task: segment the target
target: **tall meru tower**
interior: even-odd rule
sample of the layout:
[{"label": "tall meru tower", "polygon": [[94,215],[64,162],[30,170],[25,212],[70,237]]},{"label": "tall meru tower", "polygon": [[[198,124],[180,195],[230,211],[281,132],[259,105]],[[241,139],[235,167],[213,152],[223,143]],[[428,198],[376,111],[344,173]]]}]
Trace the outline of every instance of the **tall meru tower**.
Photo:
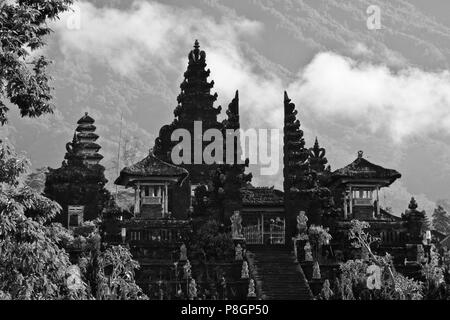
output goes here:
[{"label": "tall meru tower", "polygon": [[101,146],[95,142],[99,137],[95,132],[96,128],[94,124],[95,120],[86,113],[83,117],[78,120],[77,125],[72,141],[66,144],[66,150],[65,159],[62,163],[61,167],[56,169],[49,168],[49,172],[46,175],[46,180],[44,192],[46,196],[60,204],[62,208],[62,213],[55,218],[55,221],[60,222],[66,227],[74,227],[87,220],[92,220],[98,217],[105,206],[111,202],[111,195],[105,187],[107,180],[104,174],[105,168],[98,163],[103,157],[99,152]]},{"label": "tall meru tower", "polygon": [[[193,50],[188,53],[188,66],[184,75],[184,79],[180,85],[181,91],[177,98],[178,103],[174,111],[175,118],[171,124],[163,126],[160,130],[159,135],[156,139],[153,151],[156,157],[168,163],[172,163],[171,154],[173,148],[179,141],[171,141],[171,136],[175,129],[185,129],[190,132],[192,149],[191,162],[179,165],[188,170],[190,182],[194,187],[202,185],[210,186],[209,190],[216,194],[215,199],[221,199],[228,204],[228,211],[239,210],[240,195],[238,189],[252,177],[243,173],[245,169],[245,164],[232,165],[214,164],[206,164],[202,157],[201,164],[194,164],[195,157],[194,152],[194,130],[195,122],[201,121],[202,134],[209,129],[217,129],[222,131],[225,143],[226,129],[231,129],[235,130],[240,128],[239,117],[239,100],[237,91],[227,110],[227,119],[220,123],[217,118],[222,110],[221,106],[214,107],[214,103],[217,99],[217,93],[210,93],[214,86],[214,81],[207,81],[211,71],[206,68],[206,52],[200,49],[199,43],[196,39]],[[235,138],[235,147],[233,151],[235,160],[240,149],[239,139]],[[200,143],[202,152],[210,141]],[[221,176],[219,183],[214,182],[216,176]],[[225,212],[222,216],[228,216],[231,212]],[[226,150],[224,145],[224,162],[226,155]]]}]

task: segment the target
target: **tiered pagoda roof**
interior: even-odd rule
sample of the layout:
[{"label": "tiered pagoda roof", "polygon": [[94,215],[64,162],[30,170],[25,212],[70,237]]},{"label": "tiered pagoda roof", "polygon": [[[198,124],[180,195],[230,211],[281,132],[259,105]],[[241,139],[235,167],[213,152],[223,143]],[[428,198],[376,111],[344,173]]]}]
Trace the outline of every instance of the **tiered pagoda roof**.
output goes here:
[{"label": "tiered pagoda roof", "polygon": [[84,116],[77,121],[78,126],[75,131],[72,142],[66,143],[67,154],[66,152],[65,158],[69,164],[82,163],[86,165],[90,165],[97,164],[104,157],[98,153],[101,148],[101,146],[95,142],[99,136],[93,132],[97,129],[94,124],[95,120],[86,112]]},{"label": "tiered pagoda roof", "polygon": [[[213,105],[217,98],[217,93],[211,94],[211,90],[214,85],[214,81],[207,82],[210,74],[210,70],[206,69],[206,53],[200,49],[199,43],[196,39],[194,49],[189,52],[188,57],[189,60],[187,69],[184,75],[184,79],[180,86],[181,91],[177,98],[178,103],[174,111],[175,120],[170,124],[165,125],[160,129],[159,134],[155,141],[154,152],[157,157],[167,162],[171,162],[171,150],[178,143],[171,140],[171,135],[174,130],[182,128],[190,132],[193,140],[194,134],[194,121],[201,121],[203,132],[212,128],[223,130],[223,124],[217,121],[217,116],[221,111],[221,106],[215,108]],[[191,172],[191,178],[201,180],[200,175]]]},{"label": "tiered pagoda roof", "polygon": [[128,185],[130,181],[137,179],[154,178],[171,178],[184,177],[188,175],[188,171],[183,168],[163,161],[158,158],[150,151],[149,155],[142,160],[136,163],[121,170],[120,175],[115,181],[114,183],[118,185]]},{"label": "tiered pagoda roof", "polygon": [[216,100],[218,96],[216,92],[213,96],[210,92],[214,85],[214,81],[208,82],[207,78],[210,76],[210,69],[205,70],[206,64],[206,52],[200,49],[199,43],[197,39],[194,45],[194,49],[189,53],[188,57],[189,61],[187,70],[184,74],[184,80],[180,85],[181,93],[177,96],[178,105],[174,112],[175,117],[178,117],[179,122],[189,122],[195,120],[207,120],[216,121],[217,117],[221,110],[220,107],[214,109],[213,104]]},{"label": "tiered pagoda roof", "polygon": [[388,169],[378,165],[374,164],[363,158],[363,152],[359,150],[357,159],[348,165],[340,169],[335,170],[332,174],[332,179],[335,180],[339,179],[360,180],[384,180],[386,181],[385,185],[387,186],[393,183],[397,179],[401,177],[401,174],[397,171],[393,169]]}]

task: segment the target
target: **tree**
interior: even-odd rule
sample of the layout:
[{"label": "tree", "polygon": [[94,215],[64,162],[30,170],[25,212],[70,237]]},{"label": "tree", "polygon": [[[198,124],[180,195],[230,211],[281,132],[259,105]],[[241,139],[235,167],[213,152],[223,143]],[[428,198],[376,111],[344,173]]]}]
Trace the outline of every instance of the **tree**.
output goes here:
[{"label": "tree", "polygon": [[434,229],[446,235],[450,233],[450,216],[446,210],[440,205],[438,205],[435,209],[432,216],[432,222]]},{"label": "tree", "polygon": [[50,61],[44,56],[33,56],[31,52],[43,47],[45,43],[44,39],[51,31],[47,23],[51,20],[57,19],[60,13],[68,10],[74,0],[48,0],[44,1],[26,0],[3,1],[0,6],[0,122],[3,126],[7,121],[7,113],[9,109],[6,105],[7,100],[19,108],[21,116],[35,117],[52,112],[53,108],[50,103],[51,98],[51,88],[49,84],[49,77],[46,72],[46,68]]},{"label": "tree", "polygon": [[[355,288],[361,288],[362,279],[366,278],[367,267],[371,264],[379,267],[382,273],[380,278],[382,282],[381,286],[381,290],[378,294],[378,298],[386,300],[419,300],[423,298],[423,283],[404,276],[394,270],[392,258],[389,254],[382,256],[375,255],[372,251],[371,244],[379,240],[366,231],[370,228],[370,224],[364,221],[352,220],[349,232],[349,238],[352,242],[353,246],[366,250],[368,254],[367,258],[362,260],[350,260],[340,266],[342,272],[340,283],[341,287],[340,289],[343,299],[354,299],[360,292],[356,292]],[[360,293],[368,291],[364,288]]]},{"label": "tree", "polygon": [[332,237],[329,233],[329,229],[328,228],[324,228],[320,226],[311,225],[308,230],[308,237],[313,247],[314,251],[314,258],[317,262],[319,259],[320,254],[319,254],[321,246],[328,244]]},{"label": "tree", "polygon": [[38,193],[42,193],[44,191],[46,178],[46,173],[48,172],[48,168],[47,167],[43,167],[37,169],[33,172],[29,174],[26,178],[25,182],[27,185]]},{"label": "tree", "polygon": [[58,224],[46,224],[60,211],[60,206],[54,202],[37,193],[23,182],[29,167],[28,161],[24,158],[17,156],[11,146],[4,142],[0,142],[0,280],[0,296],[6,296],[12,299],[61,299],[67,296],[67,288],[65,284],[67,269],[70,265],[69,256],[62,247],[62,242],[66,240],[68,235],[64,228]]},{"label": "tree", "polygon": [[[49,223],[62,210],[59,205],[34,190],[27,183],[26,175],[29,170],[29,161],[17,155],[9,144],[0,141],[0,299],[136,299],[145,298],[134,279],[134,269],[138,268],[138,263],[132,259],[130,251],[126,247],[114,246],[102,250],[98,225],[102,221],[86,222],[94,229],[86,237],[80,236],[74,237],[73,232],[65,229],[60,223]],[[72,265],[67,251],[74,247],[81,249],[82,255],[77,265]],[[68,279],[71,275],[72,270],[79,270],[80,285],[73,289],[69,288]]]}]

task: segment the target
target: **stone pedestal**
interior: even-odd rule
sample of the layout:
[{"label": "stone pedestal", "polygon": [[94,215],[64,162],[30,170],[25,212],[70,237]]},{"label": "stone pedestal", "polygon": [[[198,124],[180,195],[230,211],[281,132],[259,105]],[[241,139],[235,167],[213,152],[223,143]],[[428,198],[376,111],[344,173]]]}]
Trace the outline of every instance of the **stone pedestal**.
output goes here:
[{"label": "stone pedestal", "polygon": [[312,279],[313,270],[313,266],[314,262],[312,261],[301,261],[300,264],[304,273],[306,278],[308,281]]},{"label": "stone pedestal", "polygon": [[316,296],[320,293],[323,286],[324,280],[323,278],[321,279],[313,279],[309,281],[309,285],[312,292],[314,296]]},{"label": "stone pedestal", "polygon": [[232,240],[234,244],[235,248],[239,243],[244,250],[245,248],[245,246],[246,242],[244,237],[239,237],[241,238],[232,238]]},{"label": "stone pedestal", "polygon": [[297,247],[297,259],[300,263],[301,262],[305,261],[305,254],[304,247],[307,241],[308,240],[304,240],[294,239],[295,243]]}]

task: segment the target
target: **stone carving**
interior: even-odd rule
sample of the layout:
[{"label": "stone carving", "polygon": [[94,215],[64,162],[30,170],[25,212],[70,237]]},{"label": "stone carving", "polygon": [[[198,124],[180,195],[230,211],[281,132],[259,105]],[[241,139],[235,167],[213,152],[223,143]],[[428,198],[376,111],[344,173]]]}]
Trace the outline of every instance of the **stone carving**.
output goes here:
[{"label": "stone carving", "polygon": [[244,261],[242,267],[241,274],[241,278],[244,279],[248,279],[249,277],[249,269],[247,261]]},{"label": "stone carving", "polygon": [[324,282],[323,286],[321,290],[321,294],[320,295],[323,300],[330,300],[330,299],[334,294],[335,293],[331,290],[329,281],[327,278]]},{"label": "stone carving", "polygon": [[417,262],[420,263],[424,262],[425,260],[425,253],[423,245],[419,244],[417,246]]},{"label": "stone carving", "polygon": [[320,267],[318,262],[316,260],[313,266],[313,270],[312,279],[321,279]]},{"label": "stone carving", "polygon": [[187,256],[187,249],[185,244],[183,243],[180,248],[180,256],[179,260],[182,261],[186,261],[188,259]]},{"label": "stone carving", "polygon": [[197,296],[197,287],[195,279],[191,279],[190,283],[189,284],[189,290],[188,288],[189,298],[191,299],[195,299]]},{"label": "stone carving", "polygon": [[243,259],[243,249],[240,244],[237,244],[236,248],[235,246],[235,260],[238,261],[242,261]]},{"label": "stone carving", "polygon": [[250,279],[249,284],[248,290],[248,294],[247,297],[256,297],[255,287],[255,283],[253,279]]},{"label": "stone carving", "polygon": [[230,219],[231,223],[232,238],[235,239],[241,239],[243,238],[242,229],[242,219],[240,215],[239,211],[234,211],[234,213],[231,217]]},{"label": "stone carving", "polygon": [[188,259],[186,263],[183,267],[184,273],[184,277],[185,279],[189,279],[191,276],[192,271],[191,269],[191,265]]},{"label": "stone carving", "polygon": [[311,246],[309,242],[306,242],[306,243],[304,247],[305,257],[305,261],[313,261],[313,258]]},{"label": "stone carving", "polygon": [[377,289],[381,289],[381,269],[378,265],[372,264],[367,268],[366,273],[368,276],[366,281],[367,287],[370,290]]},{"label": "stone carving", "polygon": [[72,265],[67,268],[66,274],[68,275],[68,276],[66,280],[66,284],[68,289],[71,291],[77,291],[83,289],[83,281],[82,281],[80,268],[76,265]]},{"label": "stone carving", "polygon": [[306,231],[307,231],[307,223],[308,219],[305,213],[305,211],[300,211],[297,217],[297,229],[298,233],[297,238],[299,240],[307,240],[308,238]]}]

